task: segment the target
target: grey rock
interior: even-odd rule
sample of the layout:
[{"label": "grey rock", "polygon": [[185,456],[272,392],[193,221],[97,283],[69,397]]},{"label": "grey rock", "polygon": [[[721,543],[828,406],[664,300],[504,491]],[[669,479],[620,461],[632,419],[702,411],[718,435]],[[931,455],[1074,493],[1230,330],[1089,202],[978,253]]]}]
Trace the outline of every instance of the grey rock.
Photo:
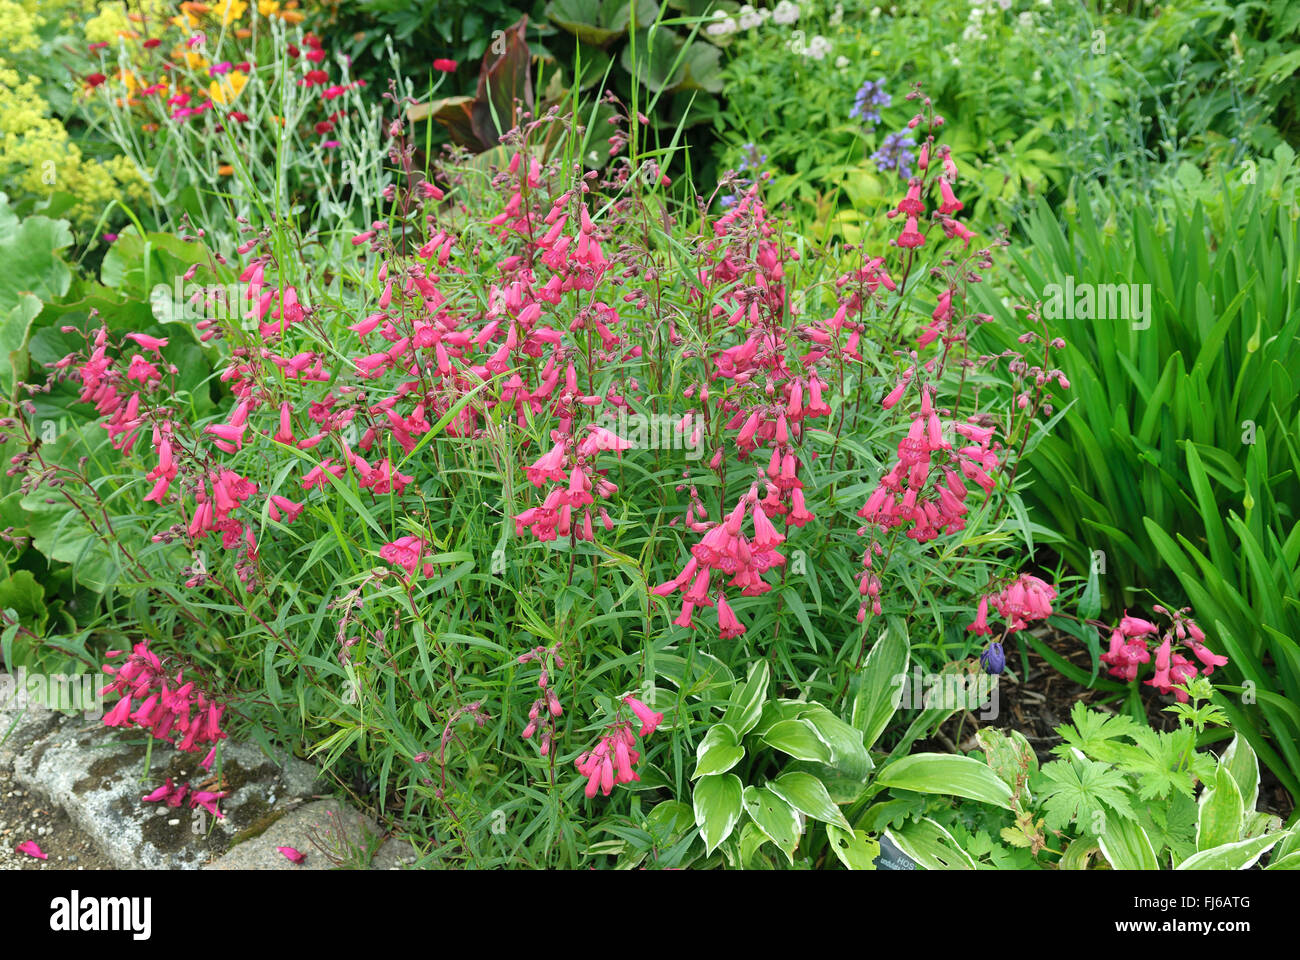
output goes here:
[{"label": "grey rock", "polygon": [[[0,772],[11,773],[15,796],[27,791],[61,809],[113,866],[125,869],[196,869],[204,865],[219,869],[327,869],[337,866],[364,867],[378,850],[383,868],[389,869],[414,852],[391,841],[380,846],[381,832],[372,820],[344,803],[315,799],[329,791],[315,766],[285,753],[271,759],[256,744],[223,742],[219,769],[227,796],[220,801],[221,820],[186,804],[176,809],[140,800],[167,778],[211,790],[216,779],[197,766],[200,758],[155,741],[150,753],[143,731],[105,728],[100,719],[87,720],[80,714],[64,715],[21,702],[0,672]],[[298,868],[276,851],[275,846],[293,846],[307,854],[306,866]]]},{"label": "grey rock", "polygon": [[[206,865],[204,869],[227,870],[327,870],[342,867],[359,867],[367,861],[378,840],[379,832],[374,820],[335,800],[321,800],[305,804],[276,819],[259,835],[240,842],[223,856]],[[276,848],[291,847],[306,855],[303,864],[294,864]]]},{"label": "grey rock", "polygon": [[409,841],[398,838],[391,838],[383,843],[375,855],[370,865],[370,869],[377,870],[386,870],[405,869],[417,859],[417,853]]}]

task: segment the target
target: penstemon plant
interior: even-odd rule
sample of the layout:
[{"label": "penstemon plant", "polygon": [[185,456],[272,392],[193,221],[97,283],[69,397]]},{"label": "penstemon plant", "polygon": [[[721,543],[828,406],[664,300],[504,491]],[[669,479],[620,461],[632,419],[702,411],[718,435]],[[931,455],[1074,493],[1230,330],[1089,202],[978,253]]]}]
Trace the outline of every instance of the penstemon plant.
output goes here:
[{"label": "penstemon plant", "polygon": [[[215,314],[125,330],[105,319],[65,328],[50,383],[29,386],[12,431],[32,448],[15,466],[30,502],[68,502],[117,561],[121,611],[133,632],[203,663],[230,730],[302,743],[330,767],[353,763],[369,771],[378,806],[416,835],[431,862],[575,864],[602,851],[595,834],[639,823],[641,795],[690,796],[687,756],[718,740],[712,709],[731,698],[738,674],[769,677],[780,723],[809,726],[863,760],[884,723],[846,721],[862,702],[863,667],[888,624],[906,625],[914,663],[1003,671],[1002,641],[1052,613],[1058,589],[1021,563],[1039,535],[1018,504],[1017,469],[1067,383],[1050,359],[1059,346],[1027,320],[1019,351],[982,354],[971,296],[1004,240],[985,244],[960,220],[958,162],[940,139],[944,120],[916,89],[917,170],[899,186],[898,233],[863,246],[811,249],[772,218],[755,183],[718,217],[708,197],[681,206],[670,199],[663,152],[639,153],[641,116],[620,113],[606,172],[585,172],[575,150],[585,131],[555,109],[505,135],[501,168],[459,157],[422,171],[404,123],[386,126],[393,174],[388,216],[351,235],[351,257],[322,270],[290,224],[246,225],[234,264],[197,244],[186,279],[208,273],[220,291]],[[73,397],[98,419],[57,444],[42,446],[37,413],[50,394]],[[213,362],[217,413],[201,415],[191,393],[176,390],[179,351],[199,346]],[[834,862],[867,850],[846,831]],[[680,807],[658,814],[658,829],[677,830]],[[896,751],[904,753],[925,727],[913,725]],[[115,465],[93,475],[80,456]],[[140,615],[145,600],[166,614]]]}]

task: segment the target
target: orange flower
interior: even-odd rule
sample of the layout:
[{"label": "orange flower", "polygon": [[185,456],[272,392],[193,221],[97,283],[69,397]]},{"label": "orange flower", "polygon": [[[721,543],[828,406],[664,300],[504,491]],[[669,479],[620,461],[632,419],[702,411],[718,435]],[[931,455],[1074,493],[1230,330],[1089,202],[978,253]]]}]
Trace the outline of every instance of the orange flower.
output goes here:
[{"label": "orange flower", "polygon": [[224,176],[231,176],[234,172],[233,166],[228,164],[223,164],[219,166],[218,171],[219,175]]},{"label": "orange flower", "polygon": [[170,19],[173,24],[183,29],[187,30],[199,27],[201,23],[201,18],[209,12],[208,7],[204,4],[196,2],[185,2],[180,4],[181,15]]}]

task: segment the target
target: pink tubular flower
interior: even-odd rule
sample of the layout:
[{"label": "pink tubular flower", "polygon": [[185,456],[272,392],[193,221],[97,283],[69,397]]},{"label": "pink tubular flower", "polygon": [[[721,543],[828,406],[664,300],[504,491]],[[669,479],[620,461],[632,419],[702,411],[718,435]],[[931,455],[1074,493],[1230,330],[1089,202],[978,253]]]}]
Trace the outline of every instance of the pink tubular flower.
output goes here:
[{"label": "pink tubular flower", "polygon": [[134,341],[143,348],[159,354],[161,349],[168,345],[169,340],[166,338],[158,338],[143,334],[137,333],[130,333],[125,336]]},{"label": "pink tubular flower", "polygon": [[306,855],[295,848],[291,846],[277,846],[276,850],[291,862],[297,865],[301,865],[306,860]]},{"label": "pink tubular flower", "polygon": [[976,618],[974,622],[967,626],[968,631],[978,635],[992,635],[992,630],[989,626],[987,620],[989,601],[988,596],[982,596],[979,601],[978,605]]},{"label": "pink tubular flower", "polygon": [[48,860],[48,855],[44,853],[36,842],[31,840],[26,840],[14,847],[16,851],[40,860]]},{"label": "pink tubular flower", "polygon": [[201,791],[196,791],[191,793],[189,805],[192,809],[201,806],[211,814],[218,819],[224,819],[224,815],[217,806],[218,801],[227,796],[227,792]]},{"label": "pink tubular flower", "polygon": [[[420,538],[408,535],[383,546],[380,551],[381,558],[405,570],[409,579],[413,579],[425,551],[425,542]],[[425,576],[432,576],[433,563],[426,563],[423,571]]]},{"label": "pink tubular flower", "polygon": [[912,215],[907,218],[904,230],[897,241],[898,246],[906,248],[916,248],[922,246],[926,240],[919,230],[917,216]]},{"label": "pink tubular flower", "polygon": [[717,612],[720,635],[722,639],[734,638],[745,633],[746,629],[740,622],[727,602],[724,594],[719,593],[717,599]]},{"label": "pink tubular flower", "polygon": [[150,793],[141,798],[143,802],[161,802],[165,800],[174,793],[175,787],[172,779],[167,777],[163,786],[159,787]]},{"label": "pink tubular flower", "polygon": [[[133,724],[149,731],[155,738],[174,743],[182,751],[200,750],[227,736],[219,727],[224,708],[198,689],[193,681],[183,682],[183,672],[166,665],[149,648],[148,640],[136,644],[124,662],[118,666],[105,665],[102,671],[116,678],[105,687],[105,694],[120,693],[122,698],[103,719],[105,726],[124,726]],[[132,712],[132,700],[139,701],[137,708]],[[124,655],[122,651],[115,651],[112,658]]]},{"label": "pink tubular flower", "polygon": [[272,438],[275,442],[293,445],[295,440],[292,425],[292,405],[286,400],[280,405],[279,428]]},{"label": "pink tubular flower", "polygon": [[1159,629],[1156,624],[1146,620],[1129,616],[1126,612],[1119,625],[1118,630],[1125,636],[1131,638],[1143,637],[1152,634],[1157,633]]},{"label": "pink tubular flower", "polygon": [[[1158,613],[1170,618],[1172,625],[1165,631],[1155,652],[1153,675],[1143,682],[1165,695],[1172,692],[1181,703],[1190,699],[1185,691],[1178,689],[1201,673],[1208,676],[1218,667],[1228,664],[1228,657],[1215,654],[1205,646],[1205,634],[1189,616],[1190,609],[1171,611],[1157,604],[1153,609]],[[1148,640],[1161,632],[1154,622],[1131,616],[1126,613],[1111,635],[1109,649],[1099,658],[1110,667],[1109,673],[1129,683],[1136,680],[1142,664],[1153,662]],[[1179,650],[1193,654],[1195,662]],[[1201,662],[1199,671],[1195,661]]]},{"label": "pink tubular flower", "polygon": [[1034,575],[1023,574],[992,599],[993,604],[1001,616],[1008,622],[1008,632],[1022,629],[1032,620],[1047,619],[1052,613],[1051,601],[1056,597],[1056,589]]},{"label": "pink tubular flower", "polygon": [[1203,674],[1208,676],[1213,673],[1216,667],[1223,666],[1228,663],[1228,657],[1214,654],[1204,645],[1194,640],[1187,640],[1184,645],[1190,649],[1198,660],[1203,664]]},{"label": "pink tubular flower", "polygon": [[278,522],[293,523],[305,507],[305,504],[296,503],[281,495],[271,495],[268,509],[269,517]]},{"label": "pink tubular flower", "polygon": [[955,197],[950,184],[946,178],[940,178],[940,190],[942,202],[939,208],[939,213],[947,215],[960,211],[965,205]]},{"label": "pink tubular flower", "polygon": [[882,407],[886,410],[892,409],[902,398],[910,380],[910,373],[901,378],[895,386],[885,397],[882,401]]},{"label": "pink tubular flower", "polygon": [[1171,637],[1167,635],[1157,650],[1154,665],[1155,671],[1152,677],[1144,682],[1148,685],[1155,687],[1165,694],[1170,692],[1173,682],[1170,676],[1170,669],[1172,664]]},{"label": "pink tubular flower", "polygon": [[659,712],[654,712],[645,704],[639,700],[630,696],[624,697],[623,701],[633,712],[642,724],[639,736],[643,738],[651,735],[663,720],[663,714]]}]

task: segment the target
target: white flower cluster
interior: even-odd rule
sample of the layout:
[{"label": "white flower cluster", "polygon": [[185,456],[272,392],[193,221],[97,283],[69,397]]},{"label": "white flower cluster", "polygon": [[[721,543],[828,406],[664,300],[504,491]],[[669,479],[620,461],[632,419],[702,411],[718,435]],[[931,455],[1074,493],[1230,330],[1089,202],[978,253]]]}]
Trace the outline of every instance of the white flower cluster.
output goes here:
[{"label": "white flower cluster", "polygon": [[[773,19],[777,22],[784,22],[776,18],[782,14],[782,6],[778,6],[776,13],[765,8],[756,10],[752,5],[744,4],[734,17],[720,10],[713,13],[713,22],[704,29],[710,36],[725,36],[740,31],[747,31],[762,25],[769,19]],[[798,18],[798,6],[794,7],[794,19]]]},{"label": "white flower cluster", "polygon": [[705,26],[705,31],[708,35],[718,37],[727,35],[736,32],[739,28],[737,22],[722,11],[716,11],[713,16],[713,22]]},{"label": "white flower cluster", "polygon": [[832,44],[826,37],[819,35],[815,35],[808,43],[806,47],[802,52],[805,57],[809,57],[815,60],[820,61],[824,60],[828,54],[832,51]]},{"label": "white flower cluster", "polygon": [[790,0],[780,0],[772,14],[772,18],[775,23],[782,25],[789,25],[794,23],[799,19],[800,13],[800,9],[798,5]]},{"label": "white flower cluster", "polygon": [[[797,22],[801,14],[800,5],[792,0],[781,0],[773,10],[755,8],[747,3],[733,16],[721,11],[714,12],[712,22],[705,27],[705,32],[711,36],[722,37],[744,30],[750,30],[760,26],[770,19],[773,23],[783,26],[788,26]],[[832,52],[833,46],[830,40],[818,34],[805,42],[803,32],[796,30],[790,40],[785,43],[786,48],[806,58],[822,61]],[[843,4],[837,4],[831,19],[832,25],[843,20]]]}]

